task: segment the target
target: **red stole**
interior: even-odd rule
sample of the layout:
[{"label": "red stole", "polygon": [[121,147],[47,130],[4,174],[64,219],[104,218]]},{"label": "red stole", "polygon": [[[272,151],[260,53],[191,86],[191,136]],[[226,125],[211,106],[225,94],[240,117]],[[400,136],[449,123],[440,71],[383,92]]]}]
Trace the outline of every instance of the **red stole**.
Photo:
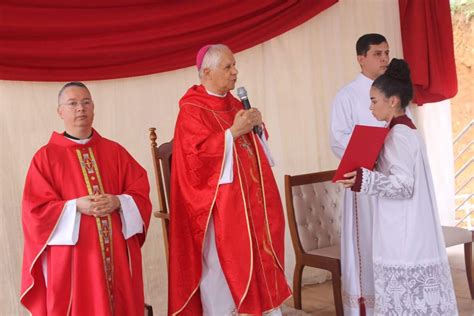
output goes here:
[{"label": "red stole", "polygon": [[[151,204],[148,197],[149,189],[146,172],[121,146],[101,137],[95,130],[92,139],[85,145],[77,144],[54,132],[50,141],[35,154],[28,172],[24,190],[22,216],[25,241],[22,276],[22,288],[21,303],[35,315],[142,315],[144,300],[140,248],[145,238],[145,233],[133,236],[127,240],[123,239],[121,219],[117,211],[103,218],[82,215],[78,243],[73,246],[46,246],[57,224],[66,201],[93,193],[128,194],[133,198],[139,209],[146,229],[149,223],[151,211]],[[42,271],[42,259],[47,261],[47,286]]]},{"label": "red stole", "polygon": [[[102,259],[104,268],[107,293],[112,314],[114,310],[113,291],[113,268],[114,268],[112,251],[113,249],[112,226],[112,216],[110,215],[95,218],[98,231],[98,236],[100,244]],[[84,146],[75,150],[77,154],[86,186],[89,195],[95,195],[104,194],[105,192],[102,182],[97,162],[96,162],[92,147],[84,147]]]},{"label": "red stole", "polygon": [[270,166],[259,142],[254,135],[250,133],[234,140],[234,183],[217,186],[222,171],[225,146],[224,132],[232,125],[235,114],[242,108],[242,104],[229,93],[225,98],[214,97],[207,94],[202,86],[196,86],[191,88],[181,100],[173,147],[171,194],[170,266],[169,285],[169,314],[195,315],[201,312],[199,288],[203,242],[209,219],[212,213],[214,220],[217,247],[223,270],[235,303],[240,313],[260,314],[265,311],[278,307],[291,293],[284,277],[284,220],[280,196]]},{"label": "red stole", "polygon": [[392,119],[389,124],[389,127],[390,129],[394,127],[395,125],[400,124],[405,125],[412,129],[416,129],[416,127],[410,118],[405,114],[402,115],[397,117],[392,118]]}]

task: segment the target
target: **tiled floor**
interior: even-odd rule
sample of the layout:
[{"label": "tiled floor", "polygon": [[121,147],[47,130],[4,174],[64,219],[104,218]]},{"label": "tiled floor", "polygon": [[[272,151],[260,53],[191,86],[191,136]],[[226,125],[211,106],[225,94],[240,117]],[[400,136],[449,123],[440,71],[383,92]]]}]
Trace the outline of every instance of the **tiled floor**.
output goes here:
[{"label": "tiled floor", "polygon": [[[284,309],[282,313],[286,316],[298,316],[302,315],[323,316],[331,316],[335,315],[335,311],[334,307],[331,282],[326,282],[322,284],[303,286],[302,300],[303,310],[306,313],[299,313],[291,309]],[[464,260],[464,249],[462,245],[453,247],[447,249],[449,258],[457,300],[459,313],[460,316],[474,316],[474,300],[471,300],[467,281]],[[293,306],[293,302],[291,298],[287,303],[289,306]]]}]

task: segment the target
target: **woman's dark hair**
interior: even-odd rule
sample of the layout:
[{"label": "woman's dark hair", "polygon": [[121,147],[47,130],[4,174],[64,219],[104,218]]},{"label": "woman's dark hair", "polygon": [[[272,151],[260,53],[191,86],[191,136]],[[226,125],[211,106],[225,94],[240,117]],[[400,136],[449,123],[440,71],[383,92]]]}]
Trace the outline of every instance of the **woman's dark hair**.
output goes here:
[{"label": "woman's dark hair", "polygon": [[399,96],[401,103],[401,107],[406,108],[413,97],[413,89],[411,80],[410,75],[410,70],[408,65],[406,61],[402,59],[397,59],[395,58],[391,60],[385,73],[377,78],[373,83],[372,86],[378,89],[388,98],[394,96]]}]

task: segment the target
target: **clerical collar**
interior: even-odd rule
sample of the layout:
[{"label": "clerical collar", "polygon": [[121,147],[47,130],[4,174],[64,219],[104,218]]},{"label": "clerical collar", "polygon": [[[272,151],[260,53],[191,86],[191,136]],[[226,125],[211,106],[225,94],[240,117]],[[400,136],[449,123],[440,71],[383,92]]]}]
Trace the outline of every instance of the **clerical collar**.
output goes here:
[{"label": "clerical collar", "polygon": [[93,134],[93,132],[85,139],[80,139],[76,137],[69,134],[65,131],[63,135],[65,137],[76,143],[81,144],[85,144],[89,142],[90,141]]},{"label": "clerical collar", "polygon": [[411,128],[412,129],[416,129],[416,127],[411,120],[406,114],[400,116],[392,118],[392,119],[390,122],[388,127],[391,129],[392,128],[396,125],[399,124],[405,125]]},{"label": "clerical collar", "polygon": [[223,95],[214,93],[209,91],[209,90],[206,89],[208,88],[205,88],[206,92],[210,95],[215,96],[221,98],[225,98],[227,94],[227,92]]}]

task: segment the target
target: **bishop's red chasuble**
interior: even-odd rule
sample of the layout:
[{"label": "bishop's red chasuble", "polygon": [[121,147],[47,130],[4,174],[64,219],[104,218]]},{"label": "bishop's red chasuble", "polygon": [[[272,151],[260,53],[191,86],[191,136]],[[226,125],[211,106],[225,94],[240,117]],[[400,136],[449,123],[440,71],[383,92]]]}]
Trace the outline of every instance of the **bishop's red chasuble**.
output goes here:
[{"label": "bishop's red chasuble", "polygon": [[[25,185],[22,210],[22,220],[24,235],[24,250],[21,291],[21,303],[34,315],[102,315],[144,315],[144,300],[141,255],[141,247],[144,243],[151,212],[151,204],[149,198],[149,186],[146,172],[122,146],[102,137],[94,130],[93,135],[88,144],[78,144],[57,133],[53,134],[48,144],[44,146],[35,154],[29,169]],[[145,233],[134,235],[125,241],[122,231],[122,224],[118,210],[107,216],[97,218],[92,216],[81,215],[78,242],[72,246],[67,245],[51,246],[47,245],[59,221],[66,202],[83,196],[104,193],[117,195],[126,194],[131,196],[139,209],[145,228]],[[46,262],[46,273],[43,272],[43,261]]]},{"label": "bishop's red chasuble", "polygon": [[244,107],[230,92],[223,98],[208,95],[203,86],[193,86],[180,101],[180,110],[176,125],[173,148],[171,180],[169,302],[169,314],[200,315],[202,310],[199,289],[202,267],[202,255],[204,239],[210,218],[214,220],[216,244],[220,262],[238,312],[259,315],[281,305],[291,294],[284,275],[284,219],[280,195],[271,168],[261,145],[253,133],[249,133],[234,140],[233,155],[233,183],[218,186],[223,167],[225,147],[225,132],[233,123],[235,114]]}]

